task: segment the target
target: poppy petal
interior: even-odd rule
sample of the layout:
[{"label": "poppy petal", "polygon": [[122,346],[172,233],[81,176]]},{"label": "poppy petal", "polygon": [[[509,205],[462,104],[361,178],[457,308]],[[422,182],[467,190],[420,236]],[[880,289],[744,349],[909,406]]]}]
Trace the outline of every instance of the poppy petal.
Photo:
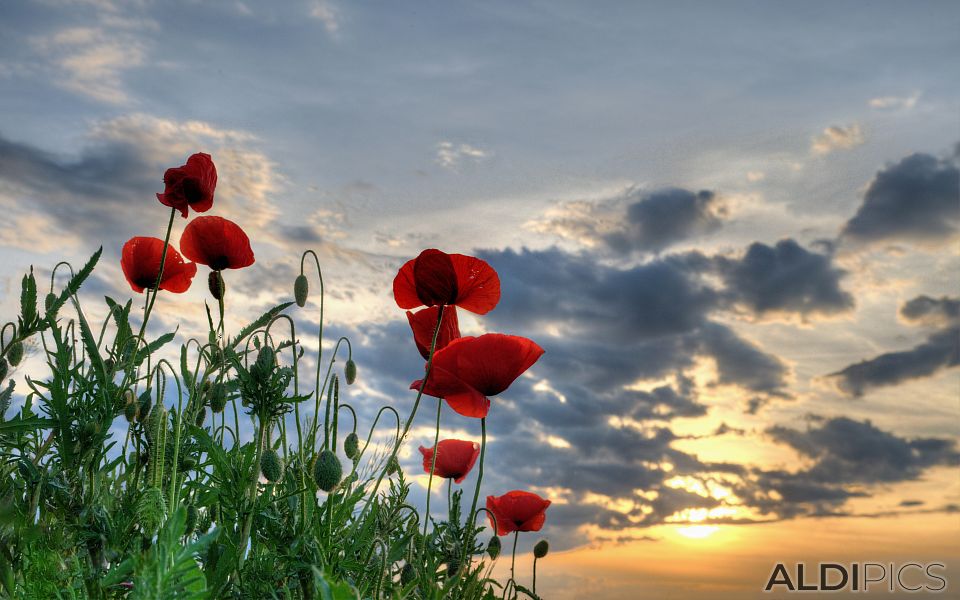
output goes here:
[{"label": "poppy petal", "polygon": [[[433,342],[433,336],[437,322],[439,307],[434,306],[415,312],[407,311],[407,317],[414,335],[414,340],[418,350],[425,359],[429,358],[430,347]],[[446,306],[444,311],[435,346],[435,352],[445,347],[452,341],[461,337],[460,334],[456,306]]]},{"label": "poppy petal", "polygon": [[[164,244],[163,240],[151,237],[133,237],[124,244],[121,254],[121,267],[125,277],[133,290],[141,293],[146,289],[151,289],[156,285]],[[176,293],[183,293],[189,288],[196,273],[196,264],[187,263],[173,245],[168,245],[164,265],[160,289]]]},{"label": "poppy petal", "polygon": [[215,270],[243,268],[254,263],[255,259],[246,233],[236,224],[226,219],[215,216],[202,216],[194,219],[187,225],[181,237],[181,250],[186,257],[198,263],[209,266]]},{"label": "poppy petal", "polygon": [[422,305],[416,293],[416,287],[414,279],[414,264],[417,259],[411,259],[402,266],[394,280],[393,285],[395,300],[400,308],[405,309],[411,309],[416,308]]},{"label": "poppy petal", "polygon": [[434,475],[443,478],[453,478],[455,483],[461,483],[466,477],[474,465],[479,455],[480,447],[478,443],[464,440],[449,439],[438,442],[436,453],[436,459],[434,459],[435,449],[421,446],[419,450],[423,457],[423,466],[425,473],[430,473],[432,465],[434,468]]},{"label": "poppy petal", "polygon": [[500,282],[497,272],[487,262],[475,257],[459,254],[449,255],[456,276],[457,286],[457,295],[455,303],[465,310],[479,314],[485,314],[492,310],[498,303],[501,295]]},{"label": "poppy petal", "polygon": [[531,340],[523,337],[501,334],[486,334],[478,337],[463,337],[450,343],[442,351],[435,354],[434,365],[450,373],[485,396],[493,396],[505,391],[514,381],[537,361],[544,351],[541,347]]},{"label": "poppy petal", "polygon": [[185,219],[188,214],[188,209],[192,208],[197,212],[204,212],[212,208],[217,178],[216,168],[209,154],[203,153],[197,153],[190,156],[185,164],[181,166],[167,169],[164,175],[164,192],[156,194],[158,199],[162,204],[178,210]]},{"label": "poppy petal", "polygon": [[[498,497],[488,495],[486,505],[488,509],[496,518],[497,535],[504,535],[516,531],[539,531],[545,523],[545,512],[552,502],[533,493],[519,490],[515,490]],[[494,521],[491,516],[490,521],[493,527]]]}]

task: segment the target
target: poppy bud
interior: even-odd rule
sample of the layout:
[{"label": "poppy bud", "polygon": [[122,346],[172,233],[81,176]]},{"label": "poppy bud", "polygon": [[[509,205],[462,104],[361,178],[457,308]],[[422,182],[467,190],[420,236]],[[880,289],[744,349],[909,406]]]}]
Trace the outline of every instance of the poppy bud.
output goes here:
[{"label": "poppy bud", "polygon": [[548,553],[549,549],[549,545],[548,541],[544,539],[537,542],[537,543],[534,547],[533,551],[535,558],[540,559],[545,557]]},{"label": "poppy bud", "polygon": [[460,569],[460,562],[458,558],[450,558],[447,562],[447,577],[454,577]]},{"label": "poppy bud", "polygon": [[195,425],[198,427],[202,427],[204,423],[206,415],[206,407],[201,406],[196,416],[195,421]]},{"label": "poppy bud", "polygon": [[149,388],[139,396],[139,409],[137,417],[138,422],[142,423],[146,421],[151,411],[152,405],[152,401]]},{"label": "poppy bud", "polygon": [[294,291],[294,295],[297,305],[301,308],[305,306],[308,296],[309,285],[307,277],[301,273],[295,280]]},{"label": "poppy bud", "polygon": [[220,272],[221,271],[211,271],[208,277],[208,287],[210,292],[214,299],[221,300],[225,293],[225,283]]},{"label": "poppy bud", "polygon": [[166,501],[161,490],[154,487],[146,489],[137,504],[136,511],[136,515],[143,531],[151,536],[156,530],[166,517],[167,509]]},{"label": "poppy bud", "polygon": [[352,460],[356,459],[359,455],[359,439],[356,433],[351,432],[345,439],[343,446],[345,455]]},{"label": "poppy bud", "polygon": [[357,368],[356,364],[352,359],[348,359],[345,365],[344,370],[344,376],[345,380],[348,385],[352,385],[356,381],[357,375]]},{"label": "poppy bud", "polygon": [[222,383],[218,383],[212,388],[209,401],[210,408],[215,413],[220,413],[224,410],[227,400],[226,391]]},{"label": "poppy bud", "polygon": [[487,550],[486,550],[491,559],[496,560],[501,553],[502,545],[500,538],[498,536],[494,535],[488,543]]},{"label": "poppy bud", "polygon": [[415,571],[413,565],[409,563],[405,563],[401,569],[400,576],[400,581],[401,585],[406,586],[413,582],[415,579]]},{"label": "poppy bud", "polygon": [[268,374],[272,371],[276,364],[276,359],[274,350],[269,346],[264,346],[259,352],[256,360],[255,367],[262,374]]},{"label": "poppy bud", "polygon": [[45,300],[45,312],[49,312],[53,307],[57,299],[57,297],[52,291],[46,295]]},{"label": "poppy bud", "polygon": [[186,506],[186,515],[184,535],[188,536],[192,534],[196,527],[198,519],[198,510],[191,504]]},{"label": "poppy bud", "polygon": [[275,450],[268,448],[262,453],[260,463],[261,472],[266,480],[272,483],[276,483],[282,478],[283,472],[283,462]]},{"label": "poppy bud", "polygon": [[314,468],[314,478],[318,488],[326,492],[331,492],[340,481],[342,476],[342,466],[339,460],[333,452],[329,450],[322,450],[318,456]]},{"label": "poppy bud", "polygon": [[3,380],[7,376],[8,370],[8,365],[6,359],[0,357],[0,380]]},{"label": "poppy bud", "polygon": [[217,522],[219,515],[218,506],[215,504],[209,508],[209,515],[212,522]]},{"label": "poppy bud", "polygon": [[388,461],[387,470],[387,474],[392,475],[400,471],[401,468],[398,460],[396,456],[392,456]]},{"label": "poppy bud", "polygon": [[200,533],[205,533],[211,528],[212,522],[209,512],[205,512],[199,516],[197,526],[197,531]]},{"label": "poppy bud", "polygon": [[7,359],[9,362],[10,366],[17,367],[23,358],[24,352],[24,348],[22,343],[20,341],[12,343],[7,352]]},{"label": "poppy bud", "polygon": [[107,373],[112,373],[114,369],[115,364],[113,360],[109,358],[108,358],[104,360],[104,368]]},{"label": "poppy bud", "polygon": [[136,420],[139,413],[139,404],[134,401],[126,404],[124,408],[124,415],[128,423],[132,423]]}]

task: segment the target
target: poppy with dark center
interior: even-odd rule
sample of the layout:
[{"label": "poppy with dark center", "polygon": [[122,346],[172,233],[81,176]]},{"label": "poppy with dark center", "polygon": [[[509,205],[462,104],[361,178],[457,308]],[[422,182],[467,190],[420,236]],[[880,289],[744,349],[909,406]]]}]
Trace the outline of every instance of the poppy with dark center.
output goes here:
[{"label": "poppy with dark center", "polygon": [[[545,512],[552,502],[531,492],[515,490],[498,497],[492,496],[487,496],[486,507],[496,518],[497,535],[502,536],[517,531],[526,532],[539,531],[545,523]],[[490,517],[491,528],[494,526],[494,519]]]},{"label": "poppy with dark center", "polygon": [[[449,439],[438,442],[434,470],[434,474],[442,478],[451,478],[458,484],[464,480],[474,465],[480,453],[480,445],[475,442],[453,439]],[[426,448],[420,445],[419,450],[423,457],[423,465],[425,472],[429,474],[431,470],[431,466],[434,462],[434,448]]]},{"label": "poppy with dark center", "polygon": [[[416,346],[423,357],[428,360],[431,345],[433,341],[433,335],[437,325],[439,306],[432,306],[416,312],[407,311],[406,314],[413,333]],[[435,345],[435,352],[445,347],[452,341],[461,337],[456,310],[456,306],[446,306],[443,311],[443,315]]]},{"label": "poppy with dark center", "polygon": [[197,263],[206,265],[215,271],[226,269],[238,269],[252,265],[256,261],[247,235],[238,225],[226,219],[215,216],[196,217],[185,227],[180,244],[183,255]]},{"label": "poppy with dark center", "polygon": [[210,155],[205,153],[196,153],[189,157],[183,166],[167,169],[164,175],[165,192],[156,194],[159,201],[163,204],[180,211],[182,216],[186,218],[190,208],[197,212],[205,212],[212,207],[217,179],[217,171]]},{"label": "poppy with dark center", "polygon": [[[435,354],[427,383],[422,393],[444,399],[453,410],[464,416],[482,418],[487,415],[490,405],[489,396],[494,396],[506,390],[512,383],[538,360],[544,350],[533,341],[523,337],[501,334],[485,334],[478,337],[463,337],[453,341]],[[411,389],[419,389],[423,384],[423,379],[411,383]]]},{"label": "poppy with dark center", "polygon": [[495,307],[500,297],[500,282],[496,271],[481,259],[459,254],[448,254],[436,249],[426,249],[416,258],[409,261],[402,266],[393,282],[395,300],[401,309],[412,309],[422,306],[455,305],[474,313],[485,314]]},{"label": "poppy with dark center", "polygon": [[[133,237],[123,245],[121,259],[121,268],[133,291],[140,293],[147,289],[153,289],[157,283],[164,243],[161,239],[150,237]],[[197,271],[197,264],[185,262],[182,256],[173,246],[169,244],[165,258],[160,289],[176,293],[182,293],[188,290]]]}]

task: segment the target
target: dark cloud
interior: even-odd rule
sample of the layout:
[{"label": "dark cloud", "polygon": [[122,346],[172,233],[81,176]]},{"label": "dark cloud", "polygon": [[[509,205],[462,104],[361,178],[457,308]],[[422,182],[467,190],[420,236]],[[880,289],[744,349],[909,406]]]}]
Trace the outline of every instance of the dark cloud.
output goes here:
[{"label": "dark cloud", "polygon": [[960,171],[953,162],[939,159],[928,154],[915,153],[879,172],[869,186],[857,212],[844,226],[842,236],[865,242],[878,242],[892,240],[906,240],[924,242],[937,242],[952,238],[960,226]]},{"label": "dark cloud", "polygon": [[628,205],[622,227],[605,235],[604,240],[612,250],[625,253],[635,251],[658,252],[678,242],[714,232],[721,227],[725,213],[714,192],[704,190],[696,192],[678,188],[665,188],[645,194],[639,200]]},{"label": "dark cloud", "polygon": [[960,318],[960,298],[952,298],[948,297],[934,298],[925,295],[921,295],[905,303],[900,310],[900,315],[906,320],[910,322],[927,325],[945,325],[957,322]]},{"label": "dark cloud", "polygon": [[872,387],[895,385],[908,380],[929,376],[944,368],[960,366],[960,327],[953,327],[933,334],[924,342],[908,350],[884,353],[873,358],[850,365],[828,376],[835,379],[840,389],[855,396],[859,396]]},{"label": "dark cloud", "polygon": [[854,307],[854,297],[840,286],[846,272],[834,266],[831,253],[818,253],[805,249],[793,239],[784,239],[771,246],[758,242],[751,244],[743,256],[738,258],[720,257],[715,258],[715,268],[724,281],[726,297],[734,304],[760,316],[773,313],[795,313],[805,318],[815,315],[829,315],[847,311]]}]

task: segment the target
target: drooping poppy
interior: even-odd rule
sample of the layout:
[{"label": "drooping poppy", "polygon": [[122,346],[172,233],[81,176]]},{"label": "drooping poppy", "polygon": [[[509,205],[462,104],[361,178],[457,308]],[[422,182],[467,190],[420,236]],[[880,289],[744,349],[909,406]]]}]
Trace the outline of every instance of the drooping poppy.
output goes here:
[{"label": "drooping poppy", "polygon": [[[452,409],[464,416],[482,418],[488,414],[490,403],[488,396],[494,396],[506,390],[513,382],[536,362],[544,351],[538,344],[524,337],[501,334],[485,334],[478,337],[463,337],[453,341],[440,351],[435,353],[424,393],[428,395],[444,399]],[[422,379],[411,384],[411,389],[421,389]]]},{"label": "drooping poppy", "polygon": [[[464,480],[474,465],[480,453],[480,445],[475,442],[453,439],[448,439],[438,442],[434,470],[434,474],[442,478],[451,478],[458,484]],[[426,448],[420,445],[419,450],[423,457],[423,465],[426,473],[430,473],[431,466],[434,461],[434,448]]]},{"label": "drooping poppy", "polygon": [[210,155],[205,153],[196,153],[189,157],[186,163],[182,166],[167,169],[164,175],[165,192],[156,194],[159,201],[163,204],[178,210],[185,219],[188,214],[188,209],[192,209],[197,212],[204,212],[212,208],[217,178],[217,171]]},{"label": "drooping poppy", "polygon": [[[416,312],[409,311],[405,312],[414,335],[414,341],[423,358],[428,359],[431,345],[433,341],[433,335],[437,325],[439,306],[432,306]],[[456,306],[448,306],[443,309],[443,314],[435,345],[435,352],[445,347],[452,341],[461,337],[459,327]]]},{"label": "drooping poppy", "polygon": [[[156,286],[163,251],[164,241],[154,237],[133,237],[123,245],[121,257],[121,268],[131,288],[136,292],[141,293],[146,289],[152,289]],[[197,271],[196,264],[184,261],[181,255],[173,245],[169,245],[166,253],[160,289],[176,293],[182,293],[188,290]]]},{"label": "drooping poppy", "polygon": [[395,300],[401,309],[412,309],[422,306],[455,305],[474,313],[485,314],[495,307],[500,297],[500,281],[496,272],[487,262],[474,257],[458,254],[448,254],[436,249],[426,249],[416,258],[409,261],[402,266],[393,282]]},{"label": "drooping poppy", "polygon": [[180,244],[183,255],[197,263],[206,265],[215,271],[226,269],[239,269],[253,264],[255,260],[248,236],[237,224],[218,216],[202,216],[194,219],[185,227]]},{"label": "drooping poppy", "polygon": [[[545,512],[552,502],[531,492],[515,490],[498,497],[492,495],[487,497],[486,507],[496,518],[497,535],[503,536],[516,531],[528,532],[540,530],[545,523]],[[491,528],[494,526],[494,519],[490,517]]]}]

